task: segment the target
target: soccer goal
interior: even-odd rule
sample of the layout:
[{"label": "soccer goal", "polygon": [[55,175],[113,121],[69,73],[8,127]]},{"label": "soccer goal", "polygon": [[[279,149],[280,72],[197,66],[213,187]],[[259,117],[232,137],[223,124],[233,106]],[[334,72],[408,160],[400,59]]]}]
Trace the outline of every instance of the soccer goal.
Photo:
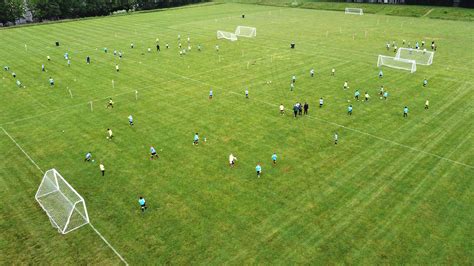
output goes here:
[{"label": "soccer goal", "polygon": [[233,41],[237,41],[237,37],[234,33],[223,31],[217,31],[217,39],[225,39]]},{"label": "soccer goal", "polygon": [[397,52],[396,57],[402,59],[404,59],[415,60],[417,64],[424,65],[431,65],[433,61],[434,53],[435,52],[429,51],[416,49],[406,48],[399,48]]},{"label": "soccer goal", "polygon": [[345,14],[363,15],[363,9],[359,8],[345,8]]},{"label": "soccer goal", "polygon": [[89,223],[89,219],[84,199],[77,192],[55,169],[49,169],[44,175],[41,183],[35,196],[35,198],[39,204],[46,213],[49,218],[52,225],[54,227],[62,234],[66,234]]},{"label": "soccer goal", "polygon": [[237,26],[237,27],[235,31],[235,35],[241,37],[256,37],[256,28],[254,27],[241,26]]},{"label": "soccer goal", "polygon": [[378,60],[377,67],[386,66],[393,68],[404,70],[407,70],[413,73],[416,71],[416,64],[415,60],[412,60],[394,57],[380,55],[378,56]]}]

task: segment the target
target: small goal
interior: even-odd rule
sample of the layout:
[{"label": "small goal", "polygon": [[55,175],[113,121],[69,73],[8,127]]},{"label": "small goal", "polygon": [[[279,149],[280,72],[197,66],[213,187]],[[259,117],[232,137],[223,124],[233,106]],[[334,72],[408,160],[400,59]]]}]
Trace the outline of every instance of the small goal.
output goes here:
[{"label": "small goal", "polygon": [[414,60],[417,64],[424,65],[431,65],[433,62],[434,52],[425,50],[414,49],[408,48],[399,48],[396,55],[397,58],[404,59]]},{"label": "small goal", "polygon": [[247,37],[249,38],[256,37],[256,29],[255,27],[241,26],[237,26],[236,30],[235,31],[235,35],[241,37]]},{"label": "small goal", "polygon": [[82,197],[60,174],[56,169],[49,169],[44,175],[41,183],[35,196],[35,199],[46,213],[53,227],[54,227],[62,234],[66,234],[83,226],[89,223],[89,219],[87,210],[84,199]]},{"label": "small goal", "polygon": [[230,32],[222,31],[217,31],[217,39],[226,39],[232,41],[237,41],[237,37],[236,34]]},{"label": "small goal", "polygon": [[381,55],[379,55],[377,65],[378,67],[385,66],[389,67],[403,70],[407,70],[413,73],[416,71],[416,64],[415,60],[412,60],[400,58]]},{"label": "small goal", "polygon": [[363,15],[363,9],[361,8],[345,8],[345,14],[361,15]]}]

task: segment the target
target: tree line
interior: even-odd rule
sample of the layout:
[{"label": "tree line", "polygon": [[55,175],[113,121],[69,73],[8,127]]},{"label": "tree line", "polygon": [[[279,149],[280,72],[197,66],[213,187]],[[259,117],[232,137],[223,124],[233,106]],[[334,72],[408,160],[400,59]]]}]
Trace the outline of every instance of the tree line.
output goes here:
[{"label": "tree line", "polygon": [[46,20],[54,20],[108,15],[114,12],[123,10],[127,11],[144,10],[173,7],[208,1],[206,0],[0,0],[0,23],[5,25],[14,23],[20,19],[24,19],[27,16],[32,16],[34,22],[40,22]]}]

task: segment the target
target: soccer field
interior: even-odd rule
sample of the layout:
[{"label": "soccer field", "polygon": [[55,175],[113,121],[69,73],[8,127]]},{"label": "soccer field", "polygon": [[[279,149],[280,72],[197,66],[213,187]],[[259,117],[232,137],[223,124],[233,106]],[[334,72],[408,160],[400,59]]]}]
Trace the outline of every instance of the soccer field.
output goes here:
[{"label": "soccer field", "polygon": [[[210,4],[196,7],[0,30],[0,132],[0,264],[121,264],[121,260],[96,232],[101,234],[129,264],[385,264],[473,264],[474,144],[473,136],[474,30],[472,22],[375,15],[346,15],[342,12],[237,4]],[[34,199],[44,171],[55,167],[85,199],[92,225],[61,236],[51,225],[45,213]],[[425,40],[428,51],[433,39],[438,47],[431,66],[417,66],[416,73],[383,67],[384,78],[378,78],[378,54],[394,56],[393,50],[387,51],[384,44],[395,41],[402,47],[402,39],[413,44]],[[216,39],[216,30],[233,31],[239,25],[257,27],[256,38],[241,38],[234,42]],[[309,115],[294,118],[291,109],[296,102],[309,103]],[[185,48],[189,36],[192,50],[179,56],[178,33]],[[369,101],[356,101],[353,96],[356,89],[371,96]],[[138,203],[138,196],[146,197],[148,208],[142,215]],[[157,148],[160,159],[150,161],[149,146]],[[235,167],[230,169],[227,158],[231,152],[238,158]],[[388,100],[378,99],[381,84],[389,93]],[[259,162],[263,169],[261,178],[257,179],[254,169]],[[192,145],[195,132],[202,136],[199,146]],[[114,140],[105,139],[107,127],[114,131]],[[95,162],[84,162],[84,155],[90,151]],[[105,177],[100,176],[99,161],[106,165]],[[289,91],[292,75],[297,77],[294,91]],[[273,167],[271,158],[275,151],[279,162]],[[136,125],[130,127],[127,117],[132,114]],[[278,106],[283,103],[287,114],[280,115]],[[403,118],[404,106],[409,106],[409,117]],[[113,55],[113,50],[122,51],[123,59]],[[63,57],[65,52],[69,52],[71,67]],[[115,108],[105,108],[111,96]],[[346,114],[348,105],[353,105],[353,115]],[[333,136],[336,131],[340,138],[335,146]],[[18,78],[25,87],[19,89],[15,83]],[[155,52],[157,37],[162,51]],[[55,80],[54,88],[49,85],[49,77]],[[310,78],[309,70],[315,68],[315,76]],[[429,109],[425,110],[425,100],[431,101]],[[208,97],[211,87],[214,94],[212,101]],[[86,56],[91,56],[91,64],[86,64]],[[350,89],[342,89],[346,80]],[[325,106],[318,106],[322,96]],[[289,49],[293,40],[297,48]],[[249,99],[243,94],[248,87]]]}]

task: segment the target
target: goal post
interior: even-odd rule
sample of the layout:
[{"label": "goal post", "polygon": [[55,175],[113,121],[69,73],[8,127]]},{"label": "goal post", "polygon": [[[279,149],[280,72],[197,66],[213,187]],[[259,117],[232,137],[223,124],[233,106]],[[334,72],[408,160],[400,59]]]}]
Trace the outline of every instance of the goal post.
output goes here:
[{"label": "goal post", "polygon": [[345,14],[363,15],[363,9],[361,8],[345,8]]},{"label": "goal post", "polygon": [[237,37],[234,33],[223,31],[219,31],[221,30],[217,31],[217,39],[226,39],[232,41],[237,41]]},{"label": "goal post", "polygon": [[235,35],[241,37],[247,37],[249,38],[256,37],[256,29],[255,27],[241,26],[237,26],[236,30],[235,31]]},{"label": "goal post", "polygon": [[62,234],[66,234],[81,227],[89,223],[89,218],[85,202],[81,195],[64,179],[56,169],[50,169],[44,173],[43,178],[35,196],[35,199],[46,213],[53,227],[54,227]]},{"label": "goal post", "polygon": [[424,65],[429,65],[433,64],[434,52],[430,51],[428,51],[425,49],[422,50],[409,48],[399,48],[396,55],[396,58],[414,60],[417,64]]},{"label": "goal post", "polygon": [[394,57],[379,55],[377,65],[378,67],[385,66],[397,69],[406,70],[411,71],[409,72],[414,73],[416,70],[416,62],[413,60],[405,59]]}]

